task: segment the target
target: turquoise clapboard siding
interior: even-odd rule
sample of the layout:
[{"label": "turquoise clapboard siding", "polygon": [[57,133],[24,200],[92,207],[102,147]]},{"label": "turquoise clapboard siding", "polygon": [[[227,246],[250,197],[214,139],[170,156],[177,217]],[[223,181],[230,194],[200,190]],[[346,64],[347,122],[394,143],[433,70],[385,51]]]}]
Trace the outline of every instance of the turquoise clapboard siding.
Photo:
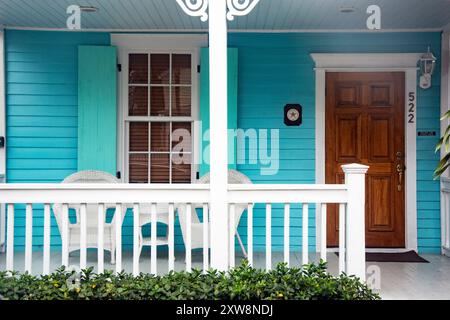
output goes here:
[{"label": "turquoise clapboard siding", "polygon": [[[433,78],[433,87],[428,90],[418,89],[418,130],[431,130],[439,132],[440,94],[440,33],[434,33],[280,34],[236,34],[229,35],[229,46],[238,49],[238,107],[237,116],[238,128],[278,128],[280,133],[280,171],[274,176],[261,176],[259,168],[264,165],[238,165],[238,169],[244,172],[256,183],[314,183],[315,175],[314,66],[309,54],[313,52],[424,52],[429,44],[438,59],[437,71]],[[8,31],[6,32],[7,102],[7,133],[8,137],[7,164],[8,182],[57,182],[77,170],[78,114],[78,74],[77,50],[80,45],[110,45],[110,36],[106,33],[76,33],[24,31]],[[424,252],[439,252],[440,243],[439,198],[438,183],[432,180],[432,172],[439,158],[433,150],[438,137],[417,137],[417,159],[418,189],[417,194],[419,251]],[[283,105],[297,101],[303,105],[304,121],[303,126],[288,128],[283,125]],[[282,207],[275,205],[273,209],[273,250],[281,250],[283,230]],[[296,205],[291,218],[291,249],[300,250],[301,242],[301,207]],[[265,245],[263,208],[259,204],[255,209],[255,244],[257,250],[263,250]],[[24,207],[19,206],[17,211],[16,246],[24,246]],[[37,208],[34,223],[34,244],[42,244],[43,208]],[[309,216],[310,247],[315,248],[315,230],[314,207],[310,207]],[[124,226],[124,244],[128,247],[132,242],[131,216],[127,215]],[[52,225],[52,246],[60,245],[58,230],[53,220]],[[241,221],[240,232],[245,242],[246,234],[246,215]],[[177,245],[182,243],[179,231],[175,238]]]},{"label": "turquoise clapboard siding", "polygon": [[[238,165],[238,169],[246,174],[256,183],[315,183],[315,82],[314,65],[309,53],[398,52],[425,52],[429,44],[438,59],[432,87],[428,90],[418,89],[417,130],[436,131],[439,135],[440,91],[440,33],[384,33],[378,34],[360,33],[356,34],[340,33],[279,34],[268,33],[235,33],[229,35],[229,46],[239,48],[238,127],[243,129],[252,128],[278,128],[280,133],[280,170],[275,176],[261,176],[259,170],[262,165]],[[437,137],[417,137],[417,160],[418,188],[417,195],[418,217],[418,243],[420,252],[440,252],[440,241],[439,183],[432,180],[432,173],[438,161],[438,156],[433,152]],[[300,127],[287,127],[283,125],[283,106],[287,103],[302,103],[304,124]],[[273,249],[280,249],[282,245],[283,212],[280,205],[273,210]],[[294,249],[300,250],[301,242],[301,209],[296,207],[291,220],[291,244]],[[262,250],[265,246],[264,229],[264,209],[261,205],[255,211],[255,222],[256,232],[255,245]],[[309,212],[309,222],[310,248],[315,246],[315,226],[314,211],[312,207]],[[246,233],[246,216],[243,216],[239,231],[245,240]]]},{"label": "turquoise clapboard siding", "polygon": [[116,164],[117,154],[117,63],[117,53],[115,47],[99,46],[80,46],[78,53],[79,64],[78,75],[78,170],[98,170],[108,172],[115,175],[117,170]]},{"label": "turquoise clapboard siding", "polygon": [[[200,118],[202,125],[202,139],[208,138],[208,140],[201,144],[202,148],[201,152],[203,161],[199,166],[199,175],[202,176],[210,171],[209,164],[209,148],[206,147],[209,145],[209,135],[204,135],[210,129],[210,113],[209,84],[209,48],[202,48],[201,52],[200,99]],[[228,80],[227,84],[228,88],[228,94],[227,98],[228,102],[228,111],[227,115],[228,119],[228,129],[237,129],[237,116],[238,86],[238,50],[235,48],[228,48],[228,58],[227,62]],[[232,136],[229,136],[228,158],[229,168],[232,169],[236,169],[236,143],[233,143]]]},{"label": "turquoise clapboard siding", "polygon": [[[7,183],[39,182],[48,183],[59,182],[77,170],[78,108],[78,45],[99,45],[106,46],[110,44],[110,35],[106,33],[77,33],[18,31],[6,30],[6,37],[7,129]],[[38,246],[43,244],[43,206],[35,206],[33,224],[33,245]],[[16,206],[15,244],[19,249],[24,247],[25,217],[24,206]],[[51,242],[52,246],[59,246],[61,242],[56,222],[52,218]]]}]

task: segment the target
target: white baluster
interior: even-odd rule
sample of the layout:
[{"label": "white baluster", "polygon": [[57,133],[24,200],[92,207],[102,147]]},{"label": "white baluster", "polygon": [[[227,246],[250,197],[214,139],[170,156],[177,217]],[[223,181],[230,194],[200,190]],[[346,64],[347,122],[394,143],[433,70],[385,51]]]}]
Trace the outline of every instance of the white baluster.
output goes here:
[{"label": "white baluster", "polygon": [[141,250],[140,237],[140,211],[139,204],[134,204],[133,207],[133,274],[135,277],[139,275],[139,258]]},{"label": "white baluster", "polygon": [[81,204],[80,209],[80,229],[81,227],[80,234],[80,266],[81,270],[86,268],[87,258],[87,205],[85,204]]},{"label": "white baluster", "polygon": [[32,271],[32,240],[33,218],[33,213],[32,204],[26,204],[26,224],[25,245],[25,271],[30,273],[31,275]]},{"label": "white baluster", "polygon": [[7,254],[6,261],[6,270],[11,271],[15,270],[14,269],[14,204],[8,204],[7,207],[7,241],[6,256]]},{"label": "white baluster", "polygon": [[151,273],[155,275],[157,274],[157,206],[154,202],[151,205]]},{"label": "white baluster", "polygon": [[185,243],[186,249],[186,272],[190,272],[192,268],[192,255],[191,257],[192,251],[191,249],[192,245],[192,205],[187,203],[186,208],[186,223],[187,227],[186,236],[186,245]]},{"label": "white baluster", "polygon": [[290,263],[290,205],[291,204],[287,203],[284,206],[284,261],[289,267]]},{"label": "white baluster", "polygon": [[98,273],[100,274],[104,272],[104,235],[105,213],[105,205],[101,203],[99,204],[98,205]]},{"label": "white baluster", "polygon": [[208,204],[204,203],[206,204],[203,204],[203,269],[205,273],[209,268],[209,215]]},{"label": "white baluster", "polygon": [[267,202],[266,207],[266,270],[268,271],[272,269],[272,254],[271,227],[271,204]]},{"label": "white baluster", "polygon": [[169,257],[168,266],[169,271],[170,271],[174,270],[174,262],[175,258],[174,251],[174,227],[175,221],[174,204],[170,203],[172,204],[169,204],[169,216],[168,237],[168,245],[169,249],[168,253]]},{"label": "white baluster", "polygon": [[247,210],[248,218],[247,229],[247,233],[248,241],[247,239],[248,255],[248,261],[250,266],[253,266],[253,206],[252,204],[248,204]]},{"label": "white baluster", "polygon": [[69,209],[67,204],[63,204],[62,207],[62,230],[61,234],[62,242],[62,266],[68,267],[69,265]]},{"label": "white baluster", "polygon": [[309,216],[308,204],[304,202],[302,209],[302,263],[303,265],[308,264],[308,230],[309,226],[308,222]]},{"label": "white baluster", "polygon": [[229,220],[229,264],[230,268],[234,268],[235,264],[235,216],[236,208],[235,204],[230,204],[230,208],[229,209],[230,211]]},{"label": "white baluster", "polygon": [[346,205],[344,204],[340,204],[339,207],[339,273],[341,273],[345,271],[345,240],[345,215]]},{"label": "white baluster", "polygon": [[116,248],[116,273],[120,273],[122,270],[122,207],[121,203],[116,205],[115,214],[115,226]]},{"label": "white baluster", "polygon": [[321,203],[323,204],[320,204],[321,208],[320,213],[321,217],[320,218],[320,238],[321,236],[320,243],[320,255],[321,259],[325,262],[327,261],[327,255],[326,257],[327,249],[327,206],[325,203]]},{"label": "white baluster", "polygon": [[48,204],[44,204],[44,238],[43,259],[43,274],[47,276],[50,272],[50,250],[51,228],[51,224],[50,205]]}]

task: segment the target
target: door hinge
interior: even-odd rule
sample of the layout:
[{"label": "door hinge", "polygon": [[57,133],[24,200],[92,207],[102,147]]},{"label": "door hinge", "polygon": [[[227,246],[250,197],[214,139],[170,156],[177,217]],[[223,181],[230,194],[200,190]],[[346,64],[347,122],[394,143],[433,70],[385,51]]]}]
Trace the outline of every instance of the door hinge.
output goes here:
[{"label": "door hinge", "polygon": [[4,148],[5,146],[5,137],[1,136],[0,139],[0,148]]},{"label": "door hinge", "polygon": [[197,65],[197,72],[200,73],[201,71],[201,66],[199,65]]},{"label": "door hinge", "polygon": [[116,172],[116,177],[119,179],[121,179],[121,172],[119,171]]},{"label": "door hinge", "polygon": [[197,171],[196,174],[196,180],[199,180],[200,178],[200,172]]},{"label": "door hinge", "polygon": [[122,70],[122,65],[121,64],[117,64],[117,68],[118,72],[121,72]]}]

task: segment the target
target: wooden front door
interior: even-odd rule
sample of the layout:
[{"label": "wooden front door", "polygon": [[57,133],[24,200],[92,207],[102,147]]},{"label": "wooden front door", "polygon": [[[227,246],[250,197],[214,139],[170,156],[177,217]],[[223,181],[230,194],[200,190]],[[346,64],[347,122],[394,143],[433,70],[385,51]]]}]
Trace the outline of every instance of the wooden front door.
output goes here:
[{"label": "wooden front door", "polygon": [[[340,166],[347,163],[358,163],[370,166],[366,179],[366,247],[404,247],[405,243],[405,179],[404,108],[405,102],[404,73],[398,72],[372,72],[370,73],[327,73],[326,82],[326,183],[344,183],[344,175]],[[328,211],[328,220],[327,237],[329,246],[338,246],[338,214],[337,205],[330,205]]]}]

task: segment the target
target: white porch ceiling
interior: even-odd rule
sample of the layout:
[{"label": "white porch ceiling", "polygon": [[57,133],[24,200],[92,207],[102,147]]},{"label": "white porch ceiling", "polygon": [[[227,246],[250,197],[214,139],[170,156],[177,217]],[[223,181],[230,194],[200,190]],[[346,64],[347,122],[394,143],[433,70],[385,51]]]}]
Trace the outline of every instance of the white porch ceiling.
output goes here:
[{"label": "white porch ceiling", "polygon": [[[382,29],[388,30],[423,29],[442,29],[450,26],[450,0],[261,0],[252,13],[245,17],[239,17],[229,23],[229,28],[233,30],[364,30],[367,18],[366,9],[371,3],[380,5],[382,12]],[[175,0],[0,0],[0,24],[8,28],[31,28],[64,29],[66,24],[66,8],[73,4],[94,6],[100,9],[95,13],[82,13],[82,29],[117,30],[205,30],[209,26],[198,19],[187,16],[178,6]],[[341,13],[338,9],[342,6],[355,6],[355,13]]]}]

